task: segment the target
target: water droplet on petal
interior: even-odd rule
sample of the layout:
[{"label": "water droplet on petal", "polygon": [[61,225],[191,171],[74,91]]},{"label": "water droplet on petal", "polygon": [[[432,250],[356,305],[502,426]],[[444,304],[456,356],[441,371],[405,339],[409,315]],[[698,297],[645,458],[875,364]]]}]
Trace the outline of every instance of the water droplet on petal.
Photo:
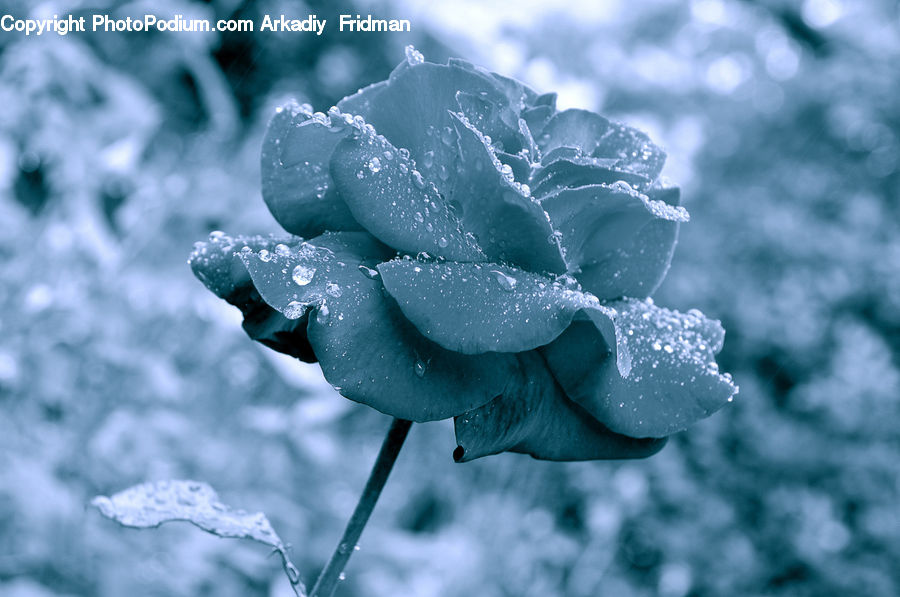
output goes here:
[{"label": "water droplet on petal", "polygon": [[416,375],[421,378],[425,375],[427,367],[426,363],[420,359],[417,358],[416,362],[414,367]]},{"label": "water droplet on petal", "polygon": [[407,45],[405,48],[405,52],[407,63],[410,65],[415,65],[424,63],[425,59],[422,53],[415,49],[415,47],[411,45]]},{"label": "water droplet on petal", "polygon": [[283,313],[286,318],[291,319],[296,319],[300,318],[303,314],[305,310],[305,305],[297,301],[291,301],[285,308]]},{"label": "water droplet on petal", "polygon": [[308,285],[312,280],[315,274],[316,270],[315,268],[300,264],[293,269],[292,278],[295,283],[300,286]]},{"label": "water droplet on petal", "polygon": [[342,294],[342,290],[338,284],[331,282],[327,282],[325,290],[326,294],[335,298],[339,298]]},{"label": "water droplet on petal", "polygon": [[260,250],[258,256],[260,260],[261,261],[266,262],[270,262],[272,258],[272,257],[269,251],[265,249],[261,249],[263,250]]},{"label": "water droplet on petal", "polygon": [[327,305],[323,303],[319,307],[316,314],[316,322],[321,325],[326,325],[329,319],[330,315],[330,311]]},{"label": "water droplet on petal", "polygon": [[380,171],[382,167],[380,159],[376,157],[372,157],[368,163],[368,167],[371,172],[376,173]]},{"label": "water droplet on petal", "polygon": [[447,238],[445,237],[440,237],[438,240],[438,244],[440,248],[445,248],[448,246],[449,242]]},{"label": "water droplet on petal", "polygon": [[284,257],[290,256],[291,252],[289,247],[284,244],[280,243],[275,246],[274,250],[276,255]]},{"label": "water droplet on petal", "polygon": [[517,279],[501,271],[497,270],[491,270],[491,274],[493,274],[501,289],[507,292],[512,292],[515,288],[517,284]]}]

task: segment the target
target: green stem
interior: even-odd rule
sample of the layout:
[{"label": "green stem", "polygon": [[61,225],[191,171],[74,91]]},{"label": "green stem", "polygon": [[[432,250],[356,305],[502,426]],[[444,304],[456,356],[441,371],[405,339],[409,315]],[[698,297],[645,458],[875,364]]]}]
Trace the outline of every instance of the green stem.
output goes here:
[{"label": "green stem", "polygon": [[394,419],[381,448],[363,492],[349,521],[338,545],[316,582],[309,597],[332,597],[346,565],[375,506],[410,429],[411,421],[400,419]]}]

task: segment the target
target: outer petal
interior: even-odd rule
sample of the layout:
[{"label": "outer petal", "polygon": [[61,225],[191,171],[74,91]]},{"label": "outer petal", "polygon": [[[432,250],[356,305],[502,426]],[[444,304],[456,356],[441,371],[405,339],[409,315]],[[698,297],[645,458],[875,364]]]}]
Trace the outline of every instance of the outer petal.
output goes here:
[{"label": "outer petal", "polygon": [[372,267],[391,251],[364,233],[330,233],[286,251],[265,254],[243,252],[242,257],[255,285],[267,303],[288,317],[308,317],[308,337],[327,379],[345,396],[396,417],[420,421],[446,418],[485,403],[500,393],[513,369],[514,361],[510,355],[467,356],[447,351],[421,336],[383,292],[377,273]]},{"label": "outer petal", "polygon": [[496,264],[433,263],[410,260],[396,260],[378,265],[386,289],[397,302],[404,314],[422,334],[447,349],[468,354],[479,354],[487,352],[523,352],[551,342],[568,326],[577,313],[583,312],[594,320],[611,345],[615,345],[615,334],[611,322],[616,314],[599,303],[596,298],[539,275]]},{"label": "outer petal", "polygon": [[287,231],[303,236],[313,236],[325,230],[360,230],[347,207],[335,192],[328,167],[332,151],[343,136],[320,118],[314,118],[310,108],[289,104],[280,109],[270,121],[263,143],[261,159],[262,192],[264,200],[275,218]]},{"label": "outer petal", "polygon": [[[581,271],[575,275],[584,288],[602,299],[611,299],[623,297],[644,298],[651,295],[658,287],[666,275],[676,246],[680,223],[679,219],[654,218],[629,239],[625,239],[621,245],[602,252],[594,252],[592,262],[581,266]],[[646,192],[651,201],[660,201],[672,206],[680,205],[680,193],[678,188],[657,183]]]},{"label": "outer petal", "polygon": [[613,433],[565,396],[547,370],[545,363],[538,353],[532,351],[518,355],[520,364],[517,375],[511,378],[502,395],[480,408],[470,411],[455,418],[455,429],[458,446],[453,455],[455,460],[460,462],[506,451],[526,453],[540,459],[569,461],[577,460],[641,458],[654,454],[664,446],[665,439],[637,439]]},{"label": "outer petal", "polygon": [[456,215],[451,212],[433,184],[426,182],[412,161],[380,135],[360,133],[347,136],[336,146],[331,161],[331,172],[338,190],[354,216],[370,233],[390,246],[405,252],[413,253],[424,252],[456,261],[482,261],[486,258],[473,239],[463,233]]},{"label": "outer petal", "polygon": [[214,232],[208,243],[197,243],[190,257],[190,264],[194,273],[208,289],[221,298],[240,309],[244,317],[242,327],[250,337],[272,349],[298,358],[307,362],[315,362],[316,358],[306,336],[306,319],[289,319],[266,303],[256,290],[245,267],[235,252],[245,246],[257,251],[265,250],[272,251],[280,244],[296,242],[296,237],[232,237]]},{"label": "outer petal", "polygon": [[728,374],[719,374],[713,355],[721,349],[724,333],[718,321],[709,320],[696,310],[684,314],[654,306],[650,301],[632,300],[612,303],[618,313],[615,322],[617,338],[625,341],[631,360],[630,372],[623,376],[606,341],[598,335],[594,326],[584,322],[577,322],[556,340],[541,350],[553,374],[570,397],[613,431],[634,437],[661,437],[684,429],[694,422],[711,414],[732,399],[737,390]]}]

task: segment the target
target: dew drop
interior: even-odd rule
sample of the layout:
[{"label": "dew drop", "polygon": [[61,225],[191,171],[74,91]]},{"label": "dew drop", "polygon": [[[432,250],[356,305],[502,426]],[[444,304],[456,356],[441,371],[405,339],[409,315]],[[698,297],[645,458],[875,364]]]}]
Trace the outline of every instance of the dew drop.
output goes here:
[{"label": "dew drop", "polygon": [[422,53],[415,49],[414,45],[407,45],[405,48],[405,52],[407,63],[410,65],[416,65],[424,63],[424,57]]},{"label": "dew drop", "polygon": [[447,238],[445,237],[440,237],[438,240],[438,244],[440,248],[445,248],[448,246],[449,242]]},{"label": "dew drop", "polygon": [[258,256],[261,262],[270,262],[272,258],[272,256],[268,250],[264,249],[262,249],[261,251],[260,249]]},{"label": "dew drop", "polygon": [[337,284],[329,281],[326,285],[325,290],[326,294],[335,298],[341,297],[342,291],[341,287]]},{"label": "dew drop", "polygon": [[507,292],[512,292],[515,288],[517,284],[517,279],[498,270],[491,270],[491,274],[493,274],[501,289]]},{"label": "dew drop", "polygon": [[284,316],[290,319],[299,319],[303,315],[304,311],[304,304],[297,301],[290,301],[283,311]]},{"label": "dew drop", "polygon": [[380,171],[382,167],[380,159],[377,157],[372,157],[368,163],[368,167],[371,172],[376,173]]},{"label": "dew drop", "polygon": [[215,230],[210,232],[208,237],[210,242],[217,242],[225,238],[226,234],[220,230]]},{"label": "dew drop", "polygon": [[431,168],[434,163],[434,151],[427,151],[423,156],[423,165],[427,168]]},{"label": "dew drop", "polygon": [[312,280],[317,269],[301,264],[293,268],[292,278],[295,283],[300,286],[308,285]]},{"label": "dew drop", "polygon": [[422,213],[417,211],[414,216],[415,220],[420,223],[424,223],[424,217]]},{"label": "dew drop", "polygon": [[654,341],[651,346],[652,346],[653,350],[658,351],[662,349],[662,345],[657,341]]},{"label": "dew drop", "polygon": [[421,378],[425,375],[427,367],[426,363],[420,359],[417,359],[414,368],[416,375]]},{"label": "dew drop", "polygon": [[316,322],[321,325],[326,325],[329,319],[330,315],[330,311],[327,305],[323,303],[318,309],[316,315]]},{"label": "dew drop", "polygon": [[291,252],[289,247],[284,244],[280,243],[275,245],[274,251],[276,255],[284,257],[290,256]]}]

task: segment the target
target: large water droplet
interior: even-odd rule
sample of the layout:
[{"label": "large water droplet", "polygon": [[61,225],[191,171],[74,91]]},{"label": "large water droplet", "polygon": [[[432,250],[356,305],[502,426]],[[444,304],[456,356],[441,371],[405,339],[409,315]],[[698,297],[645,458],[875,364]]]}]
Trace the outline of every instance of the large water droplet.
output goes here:
[{"label": "large water droplet", "polygon": [[303,286],[308,285],[312,280],[315,274],[316,270],[315,268],[300,264],[293,269],[292,276],[293,281],[298,285]]},{"label": "large water droplet", "polygon": [[491,273],[497,281],[501,289],[507,292],[512,292],[515,288],[517,284],[517,279],[501,271],[497,270],[492,270]]},{"label": "large water droplet", "polygon": [[372,157],[368,163],[368,167],[371,172],[376,173],[380,171],[382,167],[380,159],[377,157]]},{"label": "large water droplet", "polygon": [[330,315],[330,311],[327,305],[323,303],[319,307],[316,314],[316,322],[321,325],[326,325],[329,319]]},{"label": "large water droplet", "polygon": [[305,310],[305,305],[297,301],[290,301],[284,310],[283,314],[289,319],[296,319],[300,318],[303,314]]},{"label": "large water droplet", "polygon": [[342,291],[341,287],[337,284],[329,281],[326,285],[325,290],[326,294],[335,298],[341,297]]},{"label": "large water droplet", "polygon": [[291,252],[289,247],[284,244],[280,243],[275,246],[274,250],[276,255],[284,257],[290,256]]},{"label": "large water droplet", "polygon": [[262,249],[261,251],[260,249],[258,256],[261,261],[266,262],[270,262],[272,258],[272,256],[268,250],[264,249]]}]

